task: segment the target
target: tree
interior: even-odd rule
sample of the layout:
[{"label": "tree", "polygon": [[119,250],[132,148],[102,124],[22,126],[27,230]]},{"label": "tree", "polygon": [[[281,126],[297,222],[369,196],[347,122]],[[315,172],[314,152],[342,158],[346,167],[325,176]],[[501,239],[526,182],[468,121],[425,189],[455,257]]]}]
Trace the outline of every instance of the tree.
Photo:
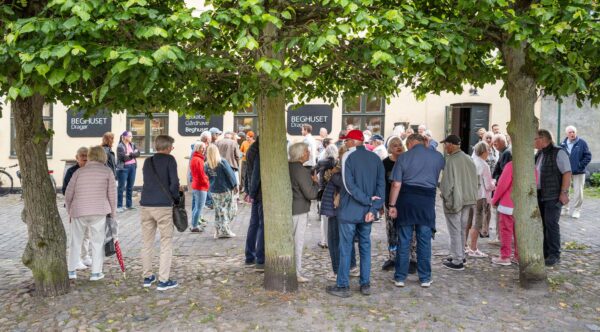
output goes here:
[{"label": "tree", "polygon": [[[499,80],[504,81],[504,90],[510,102],[511,120],[508,128],[513,144],[514,184],[512,197],[516,204],[514,214],[517,221],[516,228],[520,260],[520,284],[526,288],[545,284],[546,276],[542,246],[543,235],[539,211],[537,206],[532,145],[538,126],[534,113],[534,103],[541,95],[551,95],[559,98],[568,95],[574,95],[580,103],[588,98],[593,103],[600,103],[600,61],[600,18],[597,1],[589,0],[562,1],[552,0],[532,1],[524,0],[454,1],[411,1],[401,7],[403,11],[415,13],[419,20],[406,20],[406,25],[420,32],[406,45],[395,44],[392,53],[409,62],[403,67],[413,73],[414,78],[404,81],[419,95],[444,91],[462,92],[464,82],[479,86]],[[379,38],[391,40],[398,31],[394,29],[378,31]]]},{"label": "tree", "polygon": [[22,260],[32,271],[38,295],[51,296],[67,293],[69,287],[66,262],[66,236],[56,205],[56,197],[48,177],[45,150],[52,133],[44,127],[42,120],[42,108],[45,103],[62,102],[65,106],[85,109],[89,115],[104,107],[116,112],[126,110],[135,113],[147,113],[169,109],[192,110],[194,100],[176,98],[181,89],[178,79],[186,72],[209,58],[200,55],[190,56],[181,48],[202,40],[201,22],[193,17],[182,1],[162,1],[140,0],[118,1],[82,0],[26,1],[4,1],[0,6],[0,28],[4,36],[0,44],[0,95],[8,96],[14,116],[17,155],[21,169],[24,192],[24,207],[22,218],[28,229],[28,242]]}]

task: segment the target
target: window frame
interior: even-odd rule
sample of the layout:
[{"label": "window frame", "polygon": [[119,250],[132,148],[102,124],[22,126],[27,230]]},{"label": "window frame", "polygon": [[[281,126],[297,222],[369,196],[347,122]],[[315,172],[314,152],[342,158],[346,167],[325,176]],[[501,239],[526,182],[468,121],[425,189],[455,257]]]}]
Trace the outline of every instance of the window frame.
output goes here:
[{"label": "window frame", "polygon": [[126,130],[131,132],[131,126],[130,119],[144,119],[144,128],[145,132],[144,137],[144,145],[142,150],[138,145],[138,149],[140,150],[140,156],[151,156],[155,153],[150,151],[151,146],[152,142],[151,127],[151,119],[157,118],[166,119],[165,126],[165,134],[168,135],[169,131],[169,113],[152,113],[151,117],[144,114],[139,114],[133,115],[127,114],[126,119]]},{"label": "window frame", "polygon": [[258,115],[256,105],[252,102],[251,109],[252,107],[252,112],[236,112],[234,115],[234,119],[233,123],[234,127],[233,129],[236,133],[240,130],[239,127],[236,127],[236,123],[238,119],[251,118],[253,119],[253,123],[254,125],[249,129],[251,130],[256,134],[254,135],[258,134],[259,125],[258,122]]},{"label": "window frame", "polygon": [[359,103],[360,108],[359,112],[347,112],[347,98],[345,97],[342,98],[342,123],[341,127],[344,131],[346,127],[346,119],[349,117],[358,117],[360,120],[360,127],[359,129],[363,131],[367,129],[365,123],[366,119],[374,117],[379,117],[381,122],[381,130],[379,134],[385,137],[384,133],[385,131],[385,115],[386,105],[384,97],[377,97],[380,101],[380,106],[378,112],[367,112],[367,103],[370,96],[369,94],[361,94],[359,97],[355,96],[350,98],[360,98]]},{"label": "window frame", "polygon": [[[10,132],[11,132],[10,136],[9,157],[11,159],[17,158],[16,150],[15,146],[16,142],[15,143],[16,137],[16,129],[14,123],[14,114],[11,108],[10,115]],[[44,104],[44,106],[48,105],[49,113],[47,117],[43,113],[42,120],[45,124],[46,120],[49,124],[49,128],[45,128],[48,129],[53,130],[53,126],[54,104]],[[46,156],[47,159],[51,159],[53,156],[53,136],[51,136],[49,141],[47,145]]]}]

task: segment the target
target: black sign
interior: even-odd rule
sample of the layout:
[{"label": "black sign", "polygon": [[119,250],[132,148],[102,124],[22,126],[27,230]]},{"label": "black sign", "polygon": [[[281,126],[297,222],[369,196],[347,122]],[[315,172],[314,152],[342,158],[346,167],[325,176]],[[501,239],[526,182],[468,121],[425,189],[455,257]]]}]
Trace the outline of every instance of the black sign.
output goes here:
[{"label": "black sign", "polygon": [[200,136],[203,131],[206,131],[213,127],[219,128],[221,131],[223,128],[223,115],[214,115],[210,117],[209,121],[206,116],[202,115],[194,115],[189,117],[183,116],[178,117],[178,131],[181,136]]},{"label": "black sign", "polygon": [[104,133],[111,131],[112,125],[110,112],[106,111],[101,111],[94,115],[87,118],[84,115],[84,111],[79,111],[69,110],[67,113],[67,134],[71,137],[102,137]]},{"label": "black sign", "polygon": [[287,114],[287,132],[291,135],[301,135],[301,128],[303,124],[310,124],[313,130],[312,133],[318,135],[320,128],[326,128],[328,132],[331,132],[332,126],[332,106],[325,104],[308,104],[296,109],[289,108]]}]

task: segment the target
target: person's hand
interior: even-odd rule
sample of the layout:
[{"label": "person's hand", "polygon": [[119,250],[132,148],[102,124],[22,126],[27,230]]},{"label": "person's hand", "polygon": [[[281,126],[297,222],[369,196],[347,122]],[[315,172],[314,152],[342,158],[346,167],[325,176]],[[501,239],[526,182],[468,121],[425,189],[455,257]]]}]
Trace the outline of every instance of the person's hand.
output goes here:
[{"label": "person's hand", "polygon": [[393,207],[389,207],[388,212],[389,216],[392,218],[396,218],[397,216],[397,211],[396,207],[392,206]]},{"label": "person's hand", "polygon": [[373,196],[371,199],[372,201],[379,200],[382,198],[378,196]]},{"label": "person's hand", "polygon": [[564,206],[568,205],[569,201],[569,198],[567,193],[561,192],[560,197],[559,195],[559,200],[563,205]]},{"label": "person's hand", "polygon": [[316,174],[312,174],[314,175],[311,175],[311,178],[313,182],[318,183],[318,176]]},{"label": "person's hand", "polygon": [[365,222],[368,223],[369,223],[375,220],[375,215],[371,212],[370,212],[366,214],[365,218]]}]

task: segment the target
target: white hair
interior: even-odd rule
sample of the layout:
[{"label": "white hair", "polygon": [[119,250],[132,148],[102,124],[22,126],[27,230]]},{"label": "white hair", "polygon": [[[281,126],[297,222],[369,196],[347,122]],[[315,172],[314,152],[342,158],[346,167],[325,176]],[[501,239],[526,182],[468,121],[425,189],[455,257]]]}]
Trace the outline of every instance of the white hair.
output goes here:
[{"label": "white hair", "polygon": [[494,142],[498,140],[502,141],[506,146],[507,142],[507,139],[505,135],[500,133],[495,135],[494,134],[492,141]]},{"label": "white hair", "polygon": [[203,131],[200,136],[200,140],[205,142],[210,143],[212,139],[212,135],[211,135],[210,131]]},{"label": "white hair", "polygon": [[567,133],[571,130],[575,133],[577,133],[577,131],[576,127],[575,127],[571,125],[570,125],[565,128],[565,132]]},{"label": "white hair", "polygon": [[197,142],[196,144],[195,142],[194,149],[195,153],[196,151],[200,151],[204,149],[205,149],[206,145],[204,142]]},{"label": "white hair", "polygon": [[329,158],[331,157],[335,159],[338,157],[338,149],[336,145],[334,144],[329,144],[325,149],[324,154],[324,158]]},{"label": "white hair", "polygon": [[426,136],[431,137],[432,137],[432,133],[431,130],[427,129],[424,133]]},{"label": "white hair", "polygon": [[418,126],[418,129],[424,128],[422,129],[425,130],[428,128],[423,124],[422,124]]},{"label": "white hair", "polygon": [[305,153],[308,148],[308,144],[307,144],[303,142],[299,142],[292,144],[289,148],[289,161],[292,162],[297,162],[301,160],[304,156]]}]

